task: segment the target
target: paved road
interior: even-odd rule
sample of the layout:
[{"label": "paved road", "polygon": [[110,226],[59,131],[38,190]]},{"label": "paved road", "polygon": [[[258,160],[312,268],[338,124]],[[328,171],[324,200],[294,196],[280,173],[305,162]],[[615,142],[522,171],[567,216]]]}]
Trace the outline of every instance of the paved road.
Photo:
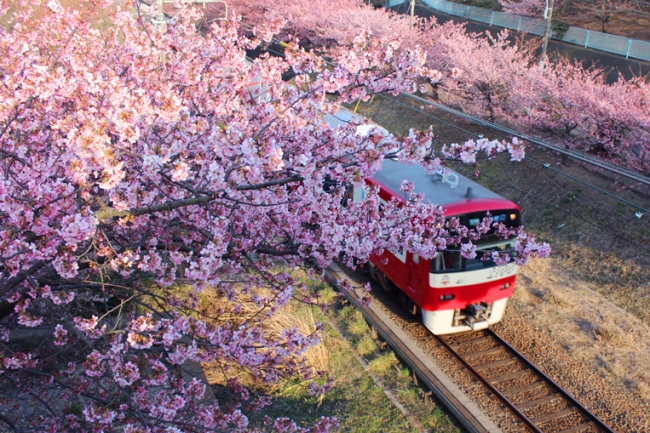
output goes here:
[{"label": "paved road", "polygon": [[[604,69],[607,75],[607,82],[611,83],[617,80],[619,72],[627,79],[631,79],[632,75],[650,77],[650,63],[631,59],[625,59],[624,57],[591,49],[586,49],[577,45],[551,40],[549,44],[549,57],[560,55],[580,61],[587,67],[594,65]],[[427,6],[416,5],[415,12],[418,16],[427,17],[435,16],[441,25],[449,20],[460,23],[466,23],[466,27],[469,32],[475,32],[484,33],[488,31],[494,34],[498,33],[502,28],[478,22],[470,21],[438,11]],[[408,8],[408,2],[390,9],[406,14]],[[520,35],[517,31],[510,30],[513,40]],[[527,38],[541,40],[538,36],[528,34]]]}]

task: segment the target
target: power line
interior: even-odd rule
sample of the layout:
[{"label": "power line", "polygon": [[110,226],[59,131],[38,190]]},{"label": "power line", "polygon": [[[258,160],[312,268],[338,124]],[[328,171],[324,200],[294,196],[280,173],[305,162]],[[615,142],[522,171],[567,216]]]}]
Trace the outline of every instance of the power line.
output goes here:
[{"label": "power line", "polygon": [[[640,244],[629,238],[627,234],[612,230],[611,227],[600,225],[582,217],[578,214],[570,211],[564,207],[566,217],[567,216],[576,219],[603,231],[607,232],[611,235],[624,240],[631,245],[650,253],[650,248]],[[541,201],[549,206],[557,205],[545,197],[544,198],[539,195],[535,195],[533,201]],[[509,186],[519,192],[524,192],[519,187],[511,183],[508,183]],[[592,204],[580,199],[580,201],[593,209],[596,207]],[[555,187],[563,191],[558,185]],[[564,190],[563,192],[567,194],[571,194]]]},{"label": "power line", "polygon": [[527,156],[526,159],[537,164],[546,168],[547,169],[563,175],[573,180],[611,197],[619,201],[637,209],[645,213],[650,214],[650,210],[644,208],[628,201],[615,195],[596,186],[590,184],[575,177],[556,169],[552,167],[547,163],[543,163],[535,160]]},{"label": "power line", "polygon": [[[572,150],[566,149],[531,136],[526,135],[517,131],[479,118],[418,96],[402,92],[399,96],[404,96],[434,107],[448,113],[471,121],[483,126],[530,142],[547,149],[617,174],[650,186],[650,178],[641,175],[622,168],[610,163],[596,159]],[[554,168],[547,164],[541,163],[530,158],[525,158],[529,160],[573,180],[633,207],[646,214],[650,214],[650,210],[644,208],[606,191],[598,187]],[[450,126],[472,136],[479,137],[479,134],[469,131],[422,110],[381,94],[378,96],[397,104],[415,111],[446,125]],[[267,51],[282,57],[285,55],[268,47]],[[272,41],[282,45],[282,41],[272,37]],[[324,60],[325,63],[331,66],[337,66],[332,62]],[[252,26],[242,25],[252,29]]]},{"label": "power line", "polygon": [[517,131],[479,118],[418,96],[405,93],[400,94],[416,100],[419,102],[427,104],[454,115],[460,117],[470,120],[481,125],[519,138],[535,144],[541,147],[546,148],[581,161],[615,173],[646,185],[650,185],[650,178],[641,175],[607,162],[596,159],[575,151],[563,148]]},{"label": "power line", "polygon": [[[527,156],[525,158],[548,169],[582,184],[593,189],[609,196],[638,210],[647,214],[650,214],[650,210],[644,208],[615,195],[596,186],[568,174],[560,170],[555,169],[548,164],[537,161]],[[475,137],[480,137],[480,135],[460,127],[452,123],[439,118],[432,114],[425,111],[384,95],[377,95],[383,98],[397,104],[410,109],[451,127]],[[506,132],[502,130],[499,132]],[[503,128],[507,130],[509,128]]]},{"label": "power line", "polygon": [[[611,163],[597,159],[573,150],[563,148],[504,126],[493,123],[424,98],[411,94],[401,92],[400,95],[407,97],[437,108],[455,116],[465,118],[488,128],[496,130],[506,134],[511,135],[530,142],[536,145],[556,152],[620,175],[640,183],[650,186],[650,178],[623,168]],[[282,57],[284,57],[283,53],[268,48],[267,51]],[[272,37],[272,41],[281,45],[285,44],[278,39]],[[338,66],[334,63],[323,59],[325,63],[331,66]],[[436,118],[438,121],[456,127],[448,122]],[[251,30],[252,26],[241,24]]]}]

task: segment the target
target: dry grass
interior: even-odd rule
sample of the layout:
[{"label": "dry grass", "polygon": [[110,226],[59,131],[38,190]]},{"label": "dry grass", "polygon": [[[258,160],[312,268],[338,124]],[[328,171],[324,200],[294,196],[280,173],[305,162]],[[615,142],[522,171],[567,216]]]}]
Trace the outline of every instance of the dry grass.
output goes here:
[{"label": "dry grass", "polygon": [[536,325],[550,330],[555,340],[561,343],[572,357],[602,370],[638,392],[642,398],[650,399],[650,371],[644,367],[650,365],[650,327],[634,316],[607,299],[603,295],[593,291],[588,283],[571,275],[557,266],[558,259],[553,258],[548,260],[536,261],[520,269],[519,287],[513,299],[509,311],[517,310],[518,314],[529,316]]},{"label": "dry grass", "polygon": [[[220,311],[219,323],[228,323],[235,327],[259,314],[260,310],[251,300],[251,295],[268,296],[270,292],[265,289],[255,289],[248,295],[241,295],[237,303],[240,307],[239,311],[235,311],[235,305],[215,290],[207,290],[201,294],[199,309],[207,315],[214,315]],[[276,311],[270,319],[262,321],[260,325],[267,338],[274,339],[279,339],[285,330],[295,328],[305,335],[314,333],[316,321],[312,308],[290,302]],[[331,362],[329,351],[322,342],[308,348],[304,354],[305,363],[314,373],[329,370]],[[259,389],[260,384],[252,380],[245,370],[235,363],[231,363],[228,367],[228,377],[237,376],[242,383],[250,387]],[[209,364],[203,366],[211,385],[222,385],[227,381],[221,366]],[[284,384],[276,384],[269,387],[266,391],[273,391]],[[326,334],[323,338],[327,338]]]}]

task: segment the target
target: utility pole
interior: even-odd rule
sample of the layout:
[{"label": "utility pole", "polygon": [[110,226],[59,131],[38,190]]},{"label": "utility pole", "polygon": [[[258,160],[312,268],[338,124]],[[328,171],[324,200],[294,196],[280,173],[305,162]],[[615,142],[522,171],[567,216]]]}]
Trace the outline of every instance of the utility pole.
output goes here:
[{"label": "utility pole", "polygon": [[409,28],[412,29],[413,27],[414,16],[415,0],[411,0],[410,3],[410,21]]},{"label": "utility pole", "polygon": [[554,0],[546,0],[546,7],[544,11],[544,18],[546,21],[546,27],[544,36],[543,41],[541,57],[539,65],[543,68],[545,64],[545,60],[549,41],[551,35],[552,21],[553,10],[554,4]]},{"label": "utility pole", "polygon": [[163,9],[163,0],[157,0],[157,10],[156,25],[161,26],[159,27],[164,28],[163,26],[165,23],[165,19]]}]

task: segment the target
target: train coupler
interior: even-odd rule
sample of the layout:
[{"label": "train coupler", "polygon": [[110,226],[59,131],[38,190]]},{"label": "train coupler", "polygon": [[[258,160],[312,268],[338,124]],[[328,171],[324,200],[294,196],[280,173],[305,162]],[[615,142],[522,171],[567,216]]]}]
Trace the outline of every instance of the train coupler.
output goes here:
[{"label": "train coupler", "polygon": [[485,329],[489,326],[487,319],[490,317],[491,309],[481,304],[470,304],[465,308],[464,313],[465,316],[463,321],[465,325],[471,327],[474,331],[478,330]]}]

